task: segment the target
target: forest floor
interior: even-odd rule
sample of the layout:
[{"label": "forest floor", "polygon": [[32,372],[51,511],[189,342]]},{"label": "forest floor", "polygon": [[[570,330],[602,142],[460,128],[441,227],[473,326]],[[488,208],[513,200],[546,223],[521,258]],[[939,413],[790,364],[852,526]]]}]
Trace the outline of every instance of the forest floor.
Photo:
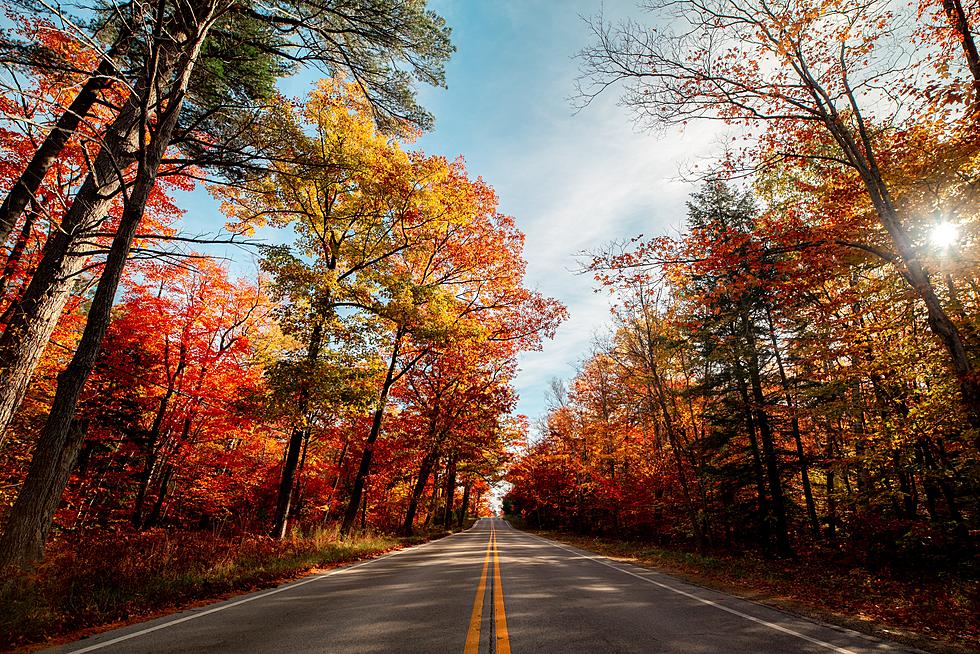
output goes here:
[{"label": "forest floor", "polygon": [[0,583],[0,651],[29,651],[223,599],[231,596],[273,586],[310,574],[448,535],[451,531],[433,531],[411,537],[365,534],[340,541],[335,531],[322,531],[281,541],[253,535],[219,537],[210,532],[170,531],[159,529],[136,533],[123,533],[90,540],[56,541],[50,545],[44,563],[29,573],[5,574]]},{"label": "forest floor", "polygon": [[715,589],[790,612],[941,654],[960,654],[980,651],[980,584],[977,580],[926,574],[897,576],[800,557],[794,560],[776,560],[752,553],[703,555],[685,551],[661,548],[647,542],[622,540],[549,531],[529,530],[536,534],[614,559],[654,569],[705,587]]}]

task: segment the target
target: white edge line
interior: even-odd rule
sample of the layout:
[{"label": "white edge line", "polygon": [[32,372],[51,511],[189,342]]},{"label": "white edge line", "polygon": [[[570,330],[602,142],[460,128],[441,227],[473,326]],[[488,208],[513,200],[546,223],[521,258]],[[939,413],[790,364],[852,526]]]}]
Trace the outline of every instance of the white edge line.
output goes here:
[{"label": "white edge line", "polygon": [[109,640],[91,645],[87,647],[75,650],[69,650],[70,654],[81,654],[97,650],[131,639],[231,608],[256,600],[261,599],[339,574],[407,552],[414,551],[431,544],[441,542],[453,536],[464,533],[469,529],[416,545],[390,552],[381,556],[336,569],[329,572],[311,576],[301,580],[283,585],[266,592],[248,596],[240,600],[220,605],[205,611],[198,612]]},{"label": "white edge line", "polygon": [[846,649],[771,622],[762,619],[674,587],[657,581],[615,565],[605,557],[594,557],[571,549],[553,541],[531,534],[527,534],[534,538],[571,553],[578,557],[590,560],[664,589],[719,609],[748,620],[801,639],[842,654],[857,654],[851,650]]}]

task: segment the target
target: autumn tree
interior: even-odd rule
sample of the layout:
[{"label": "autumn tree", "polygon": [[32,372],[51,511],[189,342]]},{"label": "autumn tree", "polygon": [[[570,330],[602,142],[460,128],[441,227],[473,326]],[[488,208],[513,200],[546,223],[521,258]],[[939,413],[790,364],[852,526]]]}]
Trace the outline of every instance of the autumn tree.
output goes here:
[{"label": "autumn tree", "polygon": [[479,339],[461,339],[423,358],[408,375],[405,383],[396,392],[396,399],[403,403],[409,416],[413,439],[420,456],[418,472],[413,485],[401,529],[406,534],[412,533],[416,516],[430,477],[434,478],[440,459],[445,461],[448,474],[445,485],[447,490],[443,518],[447,528],[452,517],[452,490],[456,484],[456,473],[461,470],[465,476],[463,508],[468,504],[472,478],[500,468],[503,424],[514,403],[514,394],[510,385],[515,371],[511,348],[506,344]]},{"label": "autumn tree", "polygon": [[[79,526],[90,520],[130,521],[138,530],[159,524],[168,515],[177,522],[193,511],[201,511],[197,519],[225,517],[221,513],[241,509],[235,492],[250,494],[264,466],[248,474],[234,462],[238,456],[251,457],[273,442],[251,431],[262,413],[261,342],[276,340],[265,297],[254,283],[229,279],[227,272],[211,259],[198,258],[193,268],[175,269],[166,265],[144,266],[139,282],[128,283],[80,406],[80,415],[89,425],[78,469],[68,491],[68,507],[105,507],[98,509],[75,509],[74,523]],[[173,510],[173,498],[200,491],[209,486],[215,492],[210,504],[188,499],[181,510]],[[127,473],[111,483],[112,493],[104,494],[97,479],[114,473],[114,467]]]},{"label": "autumn tree", "polygon": [[392,336],[387,373],[382,384],[370,432],[367,439],[340,532],[347,534],[352,529],[376,442],[380,434],[391,387],[429,352],[440,352],[447,343],[460,338],[508,340],[525,348],[538,347],[542,337],[552,334],[566,313],[562,305],[524,287],[523,235],[516,229],[513,219],[496,212],[496,194],[481,180],[469,180],[461,159],[451,163],[439,157],[415,160],[424,172],[427,192],[419,211],[432,228],[417,237],[414,243],[387,261],[391,265],[377,278],[382,290],[369,309],[389,325]]},{"label": "autumn tree", "polygon": [[[507,477],[514,484],[505,504],[533,524],[587,531],[625,531],[661,541],[729,549],[756,545],[779,552],[823,550],[842,552],[872,566],[937,557],[952,567],[974,555],[968,531],[976,521],[974,433],[957,398],[960,385],[940,341],[920,338],[929,323],[926,309],[880,253],[888,242],[865,205],[859,181],[821,162],[794,160],[760,170],[749,190],[711,181],[690,197],[687,224],[679,237],[639,237],[609,244],[592,258],[588,268],[616,297],[612,334],[597,344],[568,388],[557,384],[556,399],[540,429]],[[960,267],[959,256],[971,257],[976,217],[964,208],[959,215],[966,242],[956,249],[923,249],[923,259],[945,271],[941,291],[967,332],[975,305],[971,272]],[[929,533],[935,545],[924,548],[909,545],[912,533]]]},{"label": "autumn tree", "polygon": [[700,396],[696,360],[689,348],[684,327],[676,317],[676,308],[665,303],[666,289],[636,280],[623,293],[623,300],[616,314],[615,330],[608,356],[624,371],[625,377],[643,400],[639,412],[644,425],[652,427],[654,437],[669,454],[686,509],[691,532],[699,548],[706,547],[710,534],[711,508],[709,504],[708,469],[697,447],[706,432],[708,412],[703,409],[712,404],[714,398]]},{"label": "autumn tree", "polygon": [[[56,491],[37,498],[31,482],[53,470],[65,477],[65,463],[74,460],[79,437],[67,435],[81,388],[91,369],[108,322],[109,309],[148,197],[155,183],[166,153],[173,143],[199,58],[212,29],[224,19],[245,15],[275,30],[283,21],[276,8],[266,6],[259,10],[232,2],[215,1],[193,8],[169,8],[162,2],[155,13],[135,17],[143,22],[140,33],[161,35],[145,45],[134,89],[105,135],[93,169],[53,239],[46,245],[45,253],[0,341],[4,362],[5,383],[0,421],[5,426],[20,400],[46,339],[64,305],[70,279],[84,266],[85,257],[73,256],[82,235],[98,227],[114,198],[123,192],[125,205],[89,317],[89,329],[63,384],[38,453],[53,458],[51,462],[38,461],[35,474],[29,476],[23,499],[12,513],[4,538],[11,562],[38,558],[56,501]],[[296,58],[349,74],[379,96],[379,106],[393,108],[414,107],[409,82],[393,61],[407,56],[413,70],[426,80],[438,82],[442,64],[448,49],[445,30],[434,15],[413,5],[405,16],[393,5],[378,13],[375,7],[360,7],[359,12],[337,12],[299,2],[287,21],[295,37],[275,40],[271,59],[267,42],[254,53],[275,63]],[[365,33],[368,26],[377,28],[363,39],[342,45],[332,37],[345,30]],[[137,163],[132,182],[118,173]],[[57,482],[42,487],[64,486]]]},{"label": "autumn tree", "polygon": [[[702,118],[723,120],[760,130],[759,148],[747,152],[745,164],[753,168],[799,158],[841,166],[859,181],[865,201],[888,236],[888,250],[880,253],[909,285],[926,308],[931,331],[945,346],[951,367],[960,380],[963,404],[975,429],[980,425],[980,388],[971,351],[975,347],[937,289],[935,277],[927,268],[913,234],[922,217],[910,212],[904,203],[905,190],[900,182],[909,154],[922,151],[894,133],[940,130],[963,113],[962,102],[954,102],[937,113],[929,93],[905,81],[934,73],[934,48],[925,47],[906,54],[901,42],[912,37],[906,15],[896,15],[890,3],[793,1],[775,4],[721,0],[709,2],[668,1],[651,3],[648,8],[670,21],[684,22],[684,29],[647,29],[633,22],[611,27],[599,18],[592,24],[597,41],[581,53],[584,70],[580,99],[585,103],[616,81],[626,84],[624,101],[644,124],[674,124]],[[962,147],[972,127],[930,151],[944,158],[950,146]]]},{"label": "autumn tree", "polygon": [[[274,174],[243,187],[223,190],[224,207],[234,231],[250,231],[265,225],[292,228],[298,237],[294,245],[268,248],[262,266],[273,275],[284,330],[304,343],[307,368],[315,369],[328,342],[344,321],[337,314],[338,307],[370,308],[379,288],[380,271],[390,269],[390,261],[430,230],[438,229],[446,217],[425,213],[425,167],[414,163],[396,140],[379,130],[366,97],[356,85],[325,79],[303,104],[271,117],[254,138],[279,143]],[[288,445],[272,534],[282,537],[285,533],[302,441],[309,438],[310,411],[314,409],[310,395],[315,375],[305,374],[309,382],[298,389],[295,428]]]}]

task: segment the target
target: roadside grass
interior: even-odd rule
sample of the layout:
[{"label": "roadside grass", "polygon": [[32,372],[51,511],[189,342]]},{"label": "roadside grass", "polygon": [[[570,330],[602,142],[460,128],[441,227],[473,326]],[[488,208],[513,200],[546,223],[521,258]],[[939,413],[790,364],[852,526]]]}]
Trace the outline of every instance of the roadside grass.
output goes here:
[{"label": "roadside grass", "polygon": [[897,575],[840,565],[832,561],[802,556],[796,560],[767,559],[756,553],[717,553],[707,554],[657,547],[646,542],[528,529],[533,533],[614,559],[656,569],[702,586],[726,592],[778,608],[942,654],[955,654],[980,651],[980,581],[946,574],[934,574],[926,570]]},{"label": "roadside grass", "polygon": [[448,535],[448,531],[435,531],[407,538],[368,533],[341,540],[335,530],[324,530],[279,541],[260,536],[219,537],[210,532],[169,531],[158,529],[138,533],[122,532],[75,540],[61,539],[50,545],[44,563],[28,572],[6,570],[0,576],[0,650],[14,649],[68,635],[77,636],[108,626],[118,626],[206,600],[271,586],[316,570],[377,556],[395,549]]}]

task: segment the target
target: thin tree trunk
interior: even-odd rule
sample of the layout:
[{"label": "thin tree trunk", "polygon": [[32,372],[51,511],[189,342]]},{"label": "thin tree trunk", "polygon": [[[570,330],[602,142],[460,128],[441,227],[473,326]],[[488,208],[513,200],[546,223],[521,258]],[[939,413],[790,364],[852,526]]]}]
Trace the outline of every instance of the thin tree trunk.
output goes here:
[{"label": "thin tree trunk", "polygon": [[908,519],[916,519],[916,512],[915,499],[909,475],[905,472],[900,454],[897,448],[892,450],[892,461],[902,497],[901,498],[901,511],[899,515]]},{"label": "thin tree trunk", "polygon": [[366,528],[367,499],[368,499],[367,487],[365,486],[362,493],[361,500],[361,522],[360,526],[362,533]]},{"label": "thin tree trunk", "polygon": [[456,473],[457,455],[453,454],[448,464],[445,491],[445,499],[443,519],[443,525],[446,530],[451,529],[455,497]]},{"label": "thin tree trunk", "polygon": [[432,491],[430,495],[425,523],[425,529],[430,528],[438,505],[439,493],[441,473],[439,468],[440,462],[437,457],[433,467],[433,476]]},{"label": "thin tree trunk", "polygon": [[[6,294],[9,283],[16,271],[28,243],[40,210],[35,200],[32,204],[32,209],[28,213],[14,246],[7,258],[0,280],[0,297]],[[16,297],[14,297],[4,314],[8,311],[13,311],[16,303]],[[6,316],[0,322],[7,323]]]},{"label": "thin tree trunk", "polygon": [[827,516],[827,538],[832,541],[836,539],[837,516],[836,511],[836,505],[834,445],[833,433],[828,422],[826,455],[827,459],[826,464],[826,486]]},{"label": "thin tree trunk", "polygon": [[763,448],[763,452],[769,487],[771,503],[775,520],[777,552],[782,555],[792,555],[792,550],[789,540],[784,497],[778,460],[775,447],[774,435],[765,408],[765,398],[762,388],[756,343],[749,317],[743,314],[742,319],[744,333],[749,352],[748,369],[753,398],[754,410]]},{"label": "thin tree trunk", "polygon": [[298,426],[293,428],[288,445],[277,497],[277,502],[273,528],[270,535],[277,539],[282,539],[286,536],[288,524],[288,518],[293,487],[293,481],[297,467],[304,437],[303,429]]},{"label": "thin tree trunk", "polygon": [[[147,491],[157,466],[162,424],[171,399],[176,391],[176,380],[182,372],[186,364],[186,348],[182,342],[179,362],[173,375],[168,374],[167,387],[165,394],[161,399],[147,438],[148,453],[138,489],[131,518],[132,524],[137,528],[141,527],[143,509]],[[169,353],[164,357],[169,359]]]},{"label": "thin tree trunk", "polygon": [[949,512],[949,517],[957,524],[962,524],[962,516],[959,510],[952,488],[948,482],[945,473],[937,463],[931,449],[929,439],[920,436],[917,440],[917,446],[921,454],[921,458],[924,469],[923,477],[929,480],[934,497],[931,501],[935,509],[936,488],[941,491]]},{"label": "thin tree trunk", "polygon": [[414,521],[416,513],[434,464],[438,454],[437,450],[433,449],[424,456],[420,466],[419,474],[409,499],[409,502],[402,528],[402,533],[407,536],[413,534]]},{"label": "thin tree trunk", "polygon": [[146,529],[156,526],[159,522],[164,504],[171,488],[171,483],[174,471],[174,464],[167,464],[161,476],[158,493],[150,512],[144,522],[142,523],[141,528]]},{"label": "thin tree trunk", "polygon": [[[168,456],[162,459],[164,464],[158,487],[158,493],[148,516],[137,526],[141,529],[146,529],[156,525],[163,514],[162,510],[165,504],[165,500],[175,485],[173,481],[173,476],[176,471],[175,460],[178,456],[183,445],[189,440],[195,412],[193,408],[189,408],[188,412],[184,417],[181,430],[173,449]],[[203,382],[203,378],[199,378],[197,392],[200,392],[200,388]]]},{"label": "thin tree trunk", "polygon": [[[663,417],[665,429],[680,483],[689,519],[695,535],[697,550],[703,551],[705,543],[705,536],[703,526],[698,516],[698,512],[692,501],[686,472],[681,453],[681,445],[674,432],[675,428],[672,417],[664,398],[664,389],[657,367],[653,364],[651,371],[656,385],[658,400]],[[652,393],[648,384],[647,391],[649,397]]]},{"label": "thin tree trunk", "polygon": [[461,500],[461,506],[458,513],[457,524],[457,529],[463,529],[469,506],[471,487],[472,482],[468,479],[464,485],[463,494]]},{"label": "thin tree trunk", "polygon": [[371,428],[354,482],[349,502],[340,531],[341,536],[347,536],[354,525],[366,478],[369,473],[373,452],[374,445],[380,434],[389,391],[395,379],[395,371],[403,333],[400,327],[396,335],[387,372],[382,387],[374,414]]},{"label": "thin tree trunk", "polygon": [[787,406],[791,413],[791,431],[796,448],[807,513],[812,534],[816,540],[820,538],[820,527],[815,505],[809,473],[807,458],[805,454],[800,433],[798,413],[796,404],[780,352],[771,311],[767,305],[766,312],[770,338]]},{"label": "thin tree trunk", "polygon": [[950,23],[960,40],[968,66],[972,76],[975,90],[975,108],[980,109],[980,55],[972,34],[966,13],[960,0],[943,0],[943,8]]},{"label": "thin tree trunk", "polygon": [[325,526],[328,522],[331,514],[332,503],[341,480],[343,469],[343,464],[346,458],[350,443],[350,437],[346,437],[336,462],[337,472],[334,478],[328,498],[325,512],[321,523]]},{"label": "thin tree trunk", "polygon": [[155,445],[151,443],[150,446],[152,448],[146,459],[142,473],[140,476],[136,496],[134,500],[134,505],[130,519],[132,524],[135,528],[139,529],[143,522],[143,511],[147,495],[150,485],[157,470],[158,457],[155,449]]},{"label": "thin tree trunk", "polygon": [[[658,404],[661,412],[668,441],[673,457],[689,518],[695,536],[697,550],[702,551],[705,545],[706,535],[706,527],[698,513],[706,514],[706,511],[699,512],[694,506],[690,492],[687,474],[682,457],[682,452],[686,449],[678,435],[673,415],[667,403],[667,394],[656,358],[654,333],[647,312],[646,299],[640,298],[644,317],[644,341],[638,349],[641,351],[654,382]],[[647,382],[647,394],[653,404],[650,384]],[[673,410],[677,410],[675,402]],[[702,510],[707,508],[702,504]]]},{"label": "thin tree trunk", "polygon": [[[288,445],[278,492],[273,526],[271,536],[278,539],[284,538],[287,532],[290,509],[295,483],[296,472],[305,436],[305,430],[309,429],[308,420],[310,391],[307,386],[308,380],[304,380],[304,385],[300,392],[299,411],[303,424],[294,426]],[[319,356],[322,340],[323,317],[319,317],[313,327],[307,352],[308,375],[312,373],[314,365]]]},{"label": "thin tree trunk", "polygon": [[304,434],[302,452],[297,470],[293,493],[293,498],[289,512],[289,518],[295,520],[302,510],[303,474],[306,463],[311,434],[311,430],[307,429]]},{"label": "thin tree trunk", "polygon": [[740,367],[737,371],[737,382],[739,393],[743,406],[743,413],[746,424],[747,433],[749,440],[753,474],[756,488],[760,518],[760,538],[763,545],[767,550],[770,546],[770,530],[771,516],[765,484],[765,478],[762,461],[762,456],[759,448],[755,418],[751,408],[751,403],[748,392],[748,388],[742,375]]}]

